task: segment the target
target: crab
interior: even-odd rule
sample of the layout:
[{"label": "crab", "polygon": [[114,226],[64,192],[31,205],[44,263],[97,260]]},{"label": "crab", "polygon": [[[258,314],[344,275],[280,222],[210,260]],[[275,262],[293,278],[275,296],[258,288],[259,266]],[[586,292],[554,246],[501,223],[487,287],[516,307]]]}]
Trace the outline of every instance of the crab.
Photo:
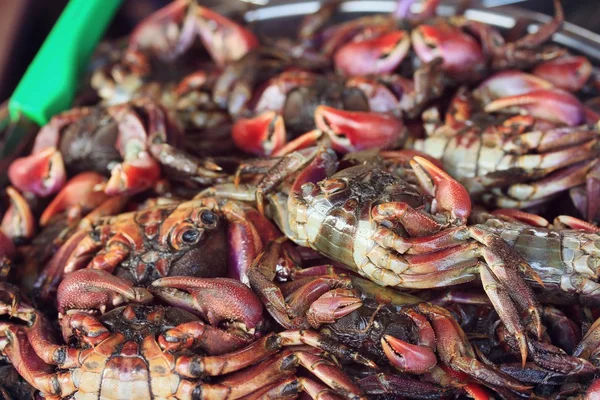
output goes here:
[{"label": "crab", "polygon": [[[471,209],[470,197],[464,187],[426,159],[416,156],[410,163],[419,181],[419,186],[412,185],[389,173],[368,165],[357,165],[337,171],[337,157],[330,149],[312,148],[287,155],[265,174],[259,184],[253,190],[246,190],[248,198],[255,198],[258,208],[271,216],[284,234],[298,245],[309,247],[380,285],[417,289],[448,286],[466,282],[479,278],[509,332],[517,337],[521,346],[523,361],[527,353],[524,326],[518,310],[526,313],[534,331],[541,335],[541,322],[538,303],[524,277],[541,282],[537,273],[498,236],[479,227],[466,225]],[[231,187],[220,188],[216,186],[211,192],[222,196],[231,195]],[[297,173],[292,183],[284,184],[285,190],[279,190],[285,180]]]},{"label": "crab", "polygon": [[[537,32],[529,34],[513,42],[506,42],[499,32],[493,27],[458,16],[447,18],[434,18],[438,1],[426,1],[423,7],[423,15],[419,18],[410,15],[410,2],[400,2],[396,14],[368,16],[332,26],[324,30],[319,29],[328,20],[322,16],[316,18],[321,24],[312,24],[308,35],[327,57],[332,57],[336,70],[346,75],[353,76],[392,73],[409,54],[411,46],[419,60],[426,63],[438,58],[443,59],[443,69],[452,77],[461,81],[476,80],[489,70],[516,68],[525,69],[545,61],[552,60],[564,54],[561,50],[551,46],[539,49],[562,25],[564,17],[560,1],[554,1],[556,14],[554,19],[541,27]],[[323,15],[332,15],[331,7],[325,6]],[[409,30],[404,30],[402,24],[409,25]]]},{"label": "crab", "polygon": [[[513,208],[527,208],[546,203],[562,192],[569,191],[575,205],[585,218],[591,221],[598,218],[597,189],[598,118],[590,114],[577,98],[565,91],[553,87],[551,83],[532,75],[516,71],[507,71],[491,77],[477,88],[474,98],[464,90],[460,90],[453,99],[449,111],[441,122],[433,113],[427,122],[429,134],[426,138],[413,140],[408,146],[440,160],[446,171],[465,186],[473,197],[496,207]],[[491,113],[502,103],[518,108],[508,115]]]},{"label": "crab", "polygon": [[113,273],[139,285],[146,285],[161,277],[172,276],[192,276],[215,277],[229,275],[235,278],[245,275],[249,264],[262,249],[263,243],[277,236],[275,228],[252,208],[241,203],[211,198],[179,202],[173,201],[148,207],[140,210],[96,219],[76,232],[66,241],[41,273],[36,286],[44,298],[50,296],[65,274],[87,267]]},{"label": "crab", "polygon": [[131,100],[139,91],[156,92],[156,87],[150,87],[154,76],[163,69],[153,65],[157,61],[168,68],[173,68],[175,61],[187,54],[196,52],[191,50],[199,38],[215,64],[220,68],[243,57],[247,53],[258,46],[258,41],[253,33],[231,20],[199,4],[193,0],[176,0],[152,14],[141,22],[131,34],[124,50],[118,53],[115,61],[96,70],[92,78],[92,85],[105,100],[113,103]]},{"label": "crab", "polygon": [[208,159],[201,160],[183,152],[177,147],[182,138],[178,128],[161,105],[145,98],[110,107],[78,108],[70,110],[56,116],[38,133],[31,155],[15,160],[9,168],[9,177],[14,186],[23,192],[31,192],[43,198],[56,193],[65,185],[68,172],[94,171],[103,174],[109,174],[110,178],[105,185],[104,192],[109,195],[136,193],[151,188],[161,177],[161,166],[175,174],[181,174],[200,184],[215,182],[224,176],[219,166]]},{"label": "crab", "polygon": [[[544,218],[517,210],[499,210],[491,214],[479,210],[471,216],[481,229],[499,235],[514,249],[536,270],[543,282],[544,293],[563,297],[563,301],[576,299],[583,304],[598,305],[600,300],[600,288],[597,264],[600,253],[595,244],[599,237],[597,227],[571,217],[559,216],[554,224],[550,224]],[[534,287],[542,288],[538,283],[531,281]]]},{"label": "crab", "polygon": [[[355,399],[362,398],[360,389],[333,363],[324,358],[319,346],[330,350],[325,341],[314,332],[290,331],[267,335],[249,344],[240,346],[240,339],[230,339],[240,334],[250,334],[261,319],[261,304],[247,287],[231,279],[186,280],[187,285],[194,285],[194,302],[196,309],[209,324],[198,319],[195,315],[178,307],[146,304],[153,298],[150,292],[141,288],[126,288],[126,281],[101,271],[84,270],[74,273],[71,282],[65,281],[58,295],[59,308],[63,312],[60,321],[64,343],[53,338],[52,326],[43,314],[23,302],[2,305],[2,314],[14,315],[15,321],[2,322],[2,351],[24,378],[48,399],[84,398],[91,395],[112,398],[163,398],[184,399],[207,398],[239,398],[266,387],[271,389],[282,381],[288,384],[291,378],[295,391],[328,390],[325,386],[308,378],[294,377],[296,368],[302,365],[331,387],[330,391]],[[313,350],[282,350],[283,346],[300,345],[310,343],[318,347]],[[82,284],[76,275],[96,275],[99,280]],[[99,316],[88,310],[106,307],[117,307]],[[155,288],[165,292],[176,281],[165,281]],[[14,296],[16,288],[4,287],[2,296]],[[84,296],[74,288],[86,287],[96,289]],[[343,354],[343,350],[337,349],[336,354]],[[119,306],[123,301],[130,304]]]}]

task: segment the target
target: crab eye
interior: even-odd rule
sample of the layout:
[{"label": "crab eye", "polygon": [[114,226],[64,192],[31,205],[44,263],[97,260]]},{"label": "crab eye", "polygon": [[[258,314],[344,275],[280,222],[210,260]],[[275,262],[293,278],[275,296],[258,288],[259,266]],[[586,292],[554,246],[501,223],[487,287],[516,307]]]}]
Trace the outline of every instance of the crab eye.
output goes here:
[{"label": "crab eye", "polygon": [[187,223],[181,223],[172,230],[169,241],[172,247],[177,250],[181,250],[190,246],[197,244],[200,240],[202,236],[202,230],[191,224]]},{"label": "crab eye", "polygon": [[182,233],[181,238],[182,242],[186,244],[194,244],[198,239],[200,235],[199,231],[194,229],[188,229]]},{"label": "crab eye", "polygon": [[217,221],[217,217],[215,213],[209,210],[205,210],[207,211],[203,211],[200,217],[200,218],[202,222],[203,223],[207,225],[214,225]]}]

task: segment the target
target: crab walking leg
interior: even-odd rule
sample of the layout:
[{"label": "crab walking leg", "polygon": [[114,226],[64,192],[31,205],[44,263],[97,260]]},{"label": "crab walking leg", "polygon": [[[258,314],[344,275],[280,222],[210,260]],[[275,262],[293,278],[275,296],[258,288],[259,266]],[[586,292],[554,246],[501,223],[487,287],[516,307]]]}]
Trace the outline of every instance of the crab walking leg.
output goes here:
[{"label": "crab walking leg", "polygon": [[[305,368],[328,386],[336,391],[345,398],[352,399],[359,399],[363,398],[361,389],[335,365],[331,362],[321,357],[305,351],[298,351],[286,350],[280,355],[257,376],[263,375],[265,378],[278,377],[274,373],[285,371],[295,372],[296,368],[300,366]],[[255,386],[247,388],[254,383],[248,379],[248,375],[252,374],[254,367],[247,371],[241,371],[226,379],[220,382],[221,383],[241,391],[250,389],[253,390]]]},{"label": "crab walking leg", "polygon": [[225,355],[204,357],[196,355],[186,356],[181,356],[177,364],[177,369],[182,375],[191,377],[206,376],[216,376],[240,370],[256,363],[274,354],[288,346],[306,345],[323,350],[341,359],[352,361],[371,367],[376,365],[350,348],[328,339],[313,331],[307,330],[290,330],[276,334],[272,333],[249,345],[244,348]]},{"label": "crab walking leg", "polygon": [[65,372],[53,373],[54,369],[51,365],[47,364],[36,354],[34,350],[29,344],[26,333],[18,327],[13,326],[5,330],[5,334],[8,339],[8,345],[4,347],[3,351],[20,375],[30,384],[42,392],[62,397],[70,395],[77,391],[76,387],[69,372]]},{"label": "crab walking leg", "polygon": [[[94,268],[103,270],[110,272],[124,259],[128,256],[134,243],[131,239],[124,235],[118,233],[112,237],[108,237],[110,226],[100,227],[101,231],[99,235],[92,235],[90,231],[73,250],[67,259],[64,269],[65,273],[73,272],[82,268],[88,263]],[[107,246],[106,250],[102,251],[96,255],[92,256],[96,251],[100,249],[103,245]]]},{"label": "crab walking leg", "polygon": [[248,339],[241,336],[218,329],[201,321],[192,321],[180,325],[165,332],[158,338],[160,346],[164,349],[173,352],[187,348],[192,350],[197,349],[201,349],[210,355],[221,355],[241,348],[247,344]]}]

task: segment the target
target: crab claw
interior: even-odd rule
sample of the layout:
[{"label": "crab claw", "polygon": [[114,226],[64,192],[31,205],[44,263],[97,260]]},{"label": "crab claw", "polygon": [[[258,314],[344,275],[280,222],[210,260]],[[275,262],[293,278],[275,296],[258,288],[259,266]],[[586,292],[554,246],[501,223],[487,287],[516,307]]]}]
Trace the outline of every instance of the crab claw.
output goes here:
[{"label": "crab claw", "polygon": [[409,34],[405,31],[394,31],[374,38],[358,41],[353,41],[341,47],[334,55],[334,61],[336,69],[343,74],[349,76],[359,76],[388,73],[396,69],[406,56],[410,47],[410,39]]},{"label": "crab claw", "polygon": [[567,56],[544,62],[540,64],[533,69],[533,74],[550,82],[558,88],[572,92],[576,92],[582,89],[590,77],[592,72],[592,66],[590,62],[586,57],[580,56]]},{"label": "crab claw", "polygon": [[132,194],[149,189],[156,182],[160,179],[161,173],[159,164],[153,159],[149,153],[144,151],[139,153],[136,159],[120,164],[115,165],[111,171],[111,176],[105,186],[105,194],[109,195],[128,194]]},{"label": "crab claw", "polygon": [[600,233],[600,227],[593,224],[571,216],[565,215],[557,216],[553,222],[553,227],[565,227],[569,229],[577,230],[581,230],[590,233]]},{"label": "crab claw", "polygon": [[358,309],[362,306],[362,301],[354,294],[352,290],[344,289],[334,289],[325,293],[312,303],[307,312],[306,316],[309,323],[312,327],[316,328],[325,323],[332,323]]},{"label": "crab claw", "polygon": [[57,301],[57,306],[59,313],[64,315],[71,310],[75,309],[82,310],[97,310],[101,313],[125,303],[131,302],[140,303],[147,303],[151,301],[153,297],[149,291],[143,288],[133,287],[133,284],[127,280],[113,275],[103,270],[91,269],[84,269],[68,274],[64,279],[59,286],[56,297]]},{"label": "crab claw", "polygon": [[437,365],[437,358],[431,349],[424,347],[407,343],[394,337],[386,334],[381,340],[381,345],[386,356],[392,365],[401,372],[406,372],[416,374],[421,374],[425,373]]},{"label": "crab claw", "polygon": [[225,278],[173,277],[166,277],[154,281],[150,287],[153,294],[172,305],[183,308],[198,314],[212,325],[217,326],[223,323],[234,323],[241,326],[242,330],[248,333],[254,333],[261,325],[263,320],[262,311],[262,304],[252,290],[237,280]]},{"label": "crab claw", "polygon": [[466,188],[432,163],[426,159],[419,156],[415,156],[411,163],[421,187],[429,194],[436,197],[432,208],[450,214],[453,220],[465,222],[471,213],[471,200]]},{"label": "crab claw", "polygon": [[259,44],[258,40],[254,34],[231,20],[207,8],[200,6],[196,6],[194,13],[198,28],[198,32],[206,49],[215,63],[221,67],[226,64],[240,59]]},{"label": "crab claw", "polygon": [[575,126],[584,123],[586,118],[583,104],[573,95],[561,89],[539,89],[523,94],[504,97],[493,101],[485,106],[485,111],[490,113],[499,111],[518,112],[555,123],[564,124],[570,126]]},{"label": "crab claw", "polygon": [[423,62],[428,63],[437,58],[443,59],[442,68],[450,74],[462,76],[466,74],[471,74],[484,67],[485,58],[481,47],[473,37],[465,33],[460,29],[449,24],[442,23],[435,25],[422,24],[413,30],[411,36],[414,49],[417,55]]},{"label": "crab claw", "polygon": [[106,181],[105,177],[95,172],[83,172],[70,179],[49,205],[45,209],[40,218],[40,225],[45,226],[52,217],[66,210],[69,222],[80,219],[86,212],[95,208],[105,201],[107,196],[102,192]]},{"label": "crab claw", "polygon": [[508,390],[523,393],[528,393],[532,387],[523,384],[493,366],[487,365],[477,360],[475,351],[464,332],[458,323],[446,309],[426,303],[422,303],[417,306],[418,311],[429,319],[438,339],[436,343],[437,351],[441,361],[453,370],[469,375],[478,381],[493,389]]},{"label": "crab claw", "polygon": [[232,135],[234,142],[238,148],[250,153],[262,156],[269,156],[281,148],[286,143],[286,130],[282,116],[273,111],[268,111],[253,118],[247,119],[243,118],[236,121],[232,128]]},{"label": "crab claw", "polygon": [[1,230],[7,236],[13,240],[26,239],[31,239],[35,234],[36,225],[34,217],[28,203],[22,195],[12,187],[7,187],[6,192],[10,199],[10,205],[5,214],[2,220],[1,226]]},{"label": "crab claw", "polygon": [[322,105],[315,110],[315,120],[317,128],[325,132],[329,137],[335,150],[345,153],[373,148],[388,148],[396,146],[406,138],[406,130],[402,121],[392,115],[368,112],[345,111]]},{"label": "crab claw", "polygon": [[511,96],[521,95],[539,89],[550,89],[555,85],[547,80],[540,77],[517,70],[509,70],[494,74],[483,82],[476,88],[474,92],[484,103],[488,103],[496,99]]},{"label": "crab claw", "polygon": [[8,170],[8,175],[12,185],[22,192],[31,192],[42,197],[46,197],[60,191],[66,180],[66,171],[61,153],[55,147],[48,147],[38,152],[22,158],[17,159],[12,162]]}]

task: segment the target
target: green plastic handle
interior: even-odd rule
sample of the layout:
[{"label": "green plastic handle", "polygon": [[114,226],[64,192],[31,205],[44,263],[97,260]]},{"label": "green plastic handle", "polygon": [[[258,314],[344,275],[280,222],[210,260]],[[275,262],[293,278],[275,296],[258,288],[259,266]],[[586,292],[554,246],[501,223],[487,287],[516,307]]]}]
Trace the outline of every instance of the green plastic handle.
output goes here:
[{"label": "green plastic handle", "polygon": [[24,75],[9,101],[9,112],[13,121],[22,116],[28,117],[40,125],[46,124],[52,116],[65,110],[71,106],[80,78],[88,63],[92,53],[123,0],[70,0],[56,23]]}]

